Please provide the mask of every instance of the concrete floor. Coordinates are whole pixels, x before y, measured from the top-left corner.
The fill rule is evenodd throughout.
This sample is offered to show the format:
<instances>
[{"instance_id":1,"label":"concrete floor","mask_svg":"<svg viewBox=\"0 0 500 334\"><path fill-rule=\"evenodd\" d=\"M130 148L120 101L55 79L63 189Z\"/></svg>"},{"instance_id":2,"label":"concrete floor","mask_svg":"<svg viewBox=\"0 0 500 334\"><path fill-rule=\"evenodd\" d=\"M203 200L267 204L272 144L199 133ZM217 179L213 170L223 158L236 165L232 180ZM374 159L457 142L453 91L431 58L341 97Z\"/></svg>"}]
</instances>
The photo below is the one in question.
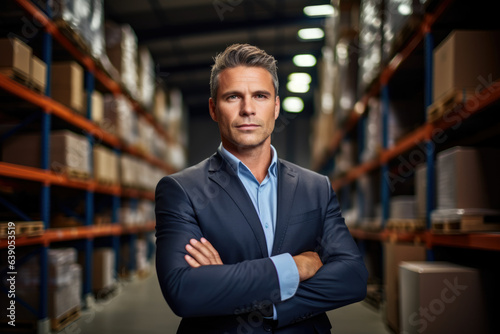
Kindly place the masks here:
<instances>
[{"instance_id":1,"label":"concrete floor","mask_svg":"<svg viewBox=\"0 0 500 334\"><path fill-rule=\"evenodd\" d=\"M120 291L115 297L103 302L97 302L93 308L82 312L80 319L60 331L59 334L145 334L166 334L175 333L180 319L172 313L162 296L155 273L151 273L148 277L121 284ZM379 312L362 302L332 311L328 313L334 327L332 333L339 334L387 334L391 333L384 324Z\"/></svg>"}]
</instances>

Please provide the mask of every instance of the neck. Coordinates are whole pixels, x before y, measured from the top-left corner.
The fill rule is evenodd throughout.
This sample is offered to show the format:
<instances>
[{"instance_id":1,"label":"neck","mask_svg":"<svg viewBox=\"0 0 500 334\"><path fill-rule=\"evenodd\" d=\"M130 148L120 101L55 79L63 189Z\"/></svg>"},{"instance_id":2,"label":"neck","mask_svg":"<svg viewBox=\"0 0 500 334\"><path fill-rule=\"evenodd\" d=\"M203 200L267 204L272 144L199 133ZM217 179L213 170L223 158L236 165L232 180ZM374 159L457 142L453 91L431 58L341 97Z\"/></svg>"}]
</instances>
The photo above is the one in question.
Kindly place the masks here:
<instances>
[{"instance_id":1,"label":"neck","mask_svg":"<svg viewBox=\"0 0 500 334\"><path fill-rule=\"evenodd\" d=\"M267 141L262 145L255 147L248 148L244 147L236 147L230 144L223 142L224 148L236 157L241 161L247 166L260 184L264 180L267 174L270 165L272 160L272 155L271 150L270 141Z\"/></svg>"}]
</instances>

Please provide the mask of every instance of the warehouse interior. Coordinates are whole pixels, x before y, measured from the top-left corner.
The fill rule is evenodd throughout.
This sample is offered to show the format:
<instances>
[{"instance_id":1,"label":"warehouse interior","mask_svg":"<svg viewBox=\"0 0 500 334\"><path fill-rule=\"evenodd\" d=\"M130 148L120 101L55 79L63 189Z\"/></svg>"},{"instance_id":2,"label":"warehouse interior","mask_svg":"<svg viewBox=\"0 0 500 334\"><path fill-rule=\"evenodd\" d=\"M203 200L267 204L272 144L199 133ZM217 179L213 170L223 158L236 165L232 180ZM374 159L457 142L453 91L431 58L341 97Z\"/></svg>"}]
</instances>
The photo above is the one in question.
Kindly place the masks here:
<instances>
[{"instance_id":1,"label":"warehouse interior","mask_svg":"<svg viewBox=\"0 0 500 334\"><path fill-rule=\"evenodd\" d=\"M172 312L161 293L155 268L155 187L162 177L190 167L213 154L221 142L217 124L209 117L210 72L214 57L232 43L246 43L260 47L277 60L281 109L271 140L280 158L327 176L338 198L345 222L362 255L369 274L366 298L361 302L327 312L335 333L499 333L500 264L500 112L500 26L492 1L434 0L57 0L5 0L0 7L0 303L1 333L175 333L181 319Z\"/></svg>"}]
</instances>

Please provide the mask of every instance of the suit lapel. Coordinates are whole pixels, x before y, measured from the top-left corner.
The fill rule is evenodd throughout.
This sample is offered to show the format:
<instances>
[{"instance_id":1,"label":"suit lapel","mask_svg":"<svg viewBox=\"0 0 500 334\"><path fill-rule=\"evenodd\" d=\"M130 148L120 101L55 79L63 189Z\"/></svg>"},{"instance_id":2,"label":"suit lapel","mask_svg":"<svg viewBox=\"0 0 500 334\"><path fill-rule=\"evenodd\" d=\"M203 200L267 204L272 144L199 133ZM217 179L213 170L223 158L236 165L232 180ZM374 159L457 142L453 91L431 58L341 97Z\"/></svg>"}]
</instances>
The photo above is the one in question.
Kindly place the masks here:
<instances>
[{"instance_id":1,"label":"suit lapel","mask_svg":"<svg viewBox=\"0 0 500 334\"><path fill-rule=\"evenodd\" d=\"M220 186L232 199L240 210L252 229L259 245L263 257L267 257L268 253L266 241L265 237L259 217L246 190L237 175L227 162L226 163L219 153L215 153L211 158L209 169L209 178Z\"/></svg>"},{"instance_id":2,"label":"suit lapel","mask_svg":"<svg viewBox=\"0 0 500 334\"><path fill-rule=\"evenodd\" d=\"M278 167L278 192L277 209L276 228L272 252L272 256L280 253L281 248L286 232L288 225L290 213L291 212L290 207L292 206L298 181L298 174L285 165L282 161L279 160Z\"/></svg>"}]
</instances>

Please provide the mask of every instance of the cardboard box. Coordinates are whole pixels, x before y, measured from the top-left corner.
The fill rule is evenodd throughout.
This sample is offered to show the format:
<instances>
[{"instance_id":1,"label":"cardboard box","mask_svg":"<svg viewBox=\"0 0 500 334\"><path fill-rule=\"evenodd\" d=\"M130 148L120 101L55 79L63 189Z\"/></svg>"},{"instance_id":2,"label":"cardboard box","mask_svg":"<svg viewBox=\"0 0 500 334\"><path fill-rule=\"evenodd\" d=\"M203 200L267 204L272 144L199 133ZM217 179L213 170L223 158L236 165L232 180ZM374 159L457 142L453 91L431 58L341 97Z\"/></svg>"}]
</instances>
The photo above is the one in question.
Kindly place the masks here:
<instances>
[{"instance_id":1,"label":"cardboard box","mask_svg":"<svg viewBox=\"0 0 500 334\"><path fill-rule=\"evenodd\" d=\"M31 60L30 71L30 85L40 92L45 92L47 75L47 67L45 63L36 56L32 56Z\"/></svg>"},{"instance_id":2,"label":"cardboard box","mask_svg":"<svg viewBox=\"0 0 500 334\"><path fill-rule=\"evenodd\" d=\"M85 114L84 91L84 72L82 67L77 63L73 61L68 62L57 62L51 65L52 74L51 81L51 90L53 99L74 110L81 114Z\"/></svg>"},{"instance_id":3,"label":"cardboard box","mask_svg":"<svg viewBox=\"0 0 500 334\"><path fill-rule=\"evenodd\" d=\"M111 150L103 146L94 146L94 178L98 181L102 183L109 184L113 185L118 183L118 159L116 154Z\"/></svg>"},{"instance_id":4,"label":"cardboard box","mask_svg":"<svg viewBox=\"0 0 500 334\"><path fill-rule=\"evenodd\" d=\"M474 333L488 333L485 302L481 287L480 275L478 270L445 262L403 262L399 267L400 318L401 332L411 334Z\"/></svg>"},{"instance_id":5,"label":"cardboard box","mask_svg":"<svg viewBox=\"0 0 500 334\"><path fill-rule=\"evenodd\" d=\"M401 244L386 242L384 245L384 266L385 288L385 297L386 301L385 318L386 324L398 334L400 327L399 322L399 273L398 269L401 262L406 261L425 261L426 257L425 245Z\"/></svg>"},{"instance_id":6,"label":"cardboard box","mask_svg":"<svg viewBox=\"0 0 500 334\"><path fill-rule=\"evenodd\" d=\"M5 38L0 40L0 61L0 72L10 77L18 77L23 80L28 80L30 76L30 72L32 53L32 49L22 41L16 38Z\"/></svg>"},{"instance_id":7,"label":"cardboard box","mask_svg":"<svg viewBox=\"0 0 500 334\"><path fill-rule=\"evenodd\" d=\"M500 31L492 31L454 30L435 48L433 57L434 61L433 86L433 101L437 101L447 94L455 90L461 91L465 90L474 93L478 87L482 89L486 88L485 85L500 78L500 40Z\"/></svg>"},{"instance_id":8,"label":"cardboard box","mask_svg":"<svg viewBox=\"0 0 500 334\"><path fill-rule=\"evenodd\" d=\"M103 94L98 91L93 91L91 97L91 120L97 124L100 125L102 124L104 117L104 99ZM87 95L85 92L85 103L87 100Z\"/></svg>"}]
</instances>

